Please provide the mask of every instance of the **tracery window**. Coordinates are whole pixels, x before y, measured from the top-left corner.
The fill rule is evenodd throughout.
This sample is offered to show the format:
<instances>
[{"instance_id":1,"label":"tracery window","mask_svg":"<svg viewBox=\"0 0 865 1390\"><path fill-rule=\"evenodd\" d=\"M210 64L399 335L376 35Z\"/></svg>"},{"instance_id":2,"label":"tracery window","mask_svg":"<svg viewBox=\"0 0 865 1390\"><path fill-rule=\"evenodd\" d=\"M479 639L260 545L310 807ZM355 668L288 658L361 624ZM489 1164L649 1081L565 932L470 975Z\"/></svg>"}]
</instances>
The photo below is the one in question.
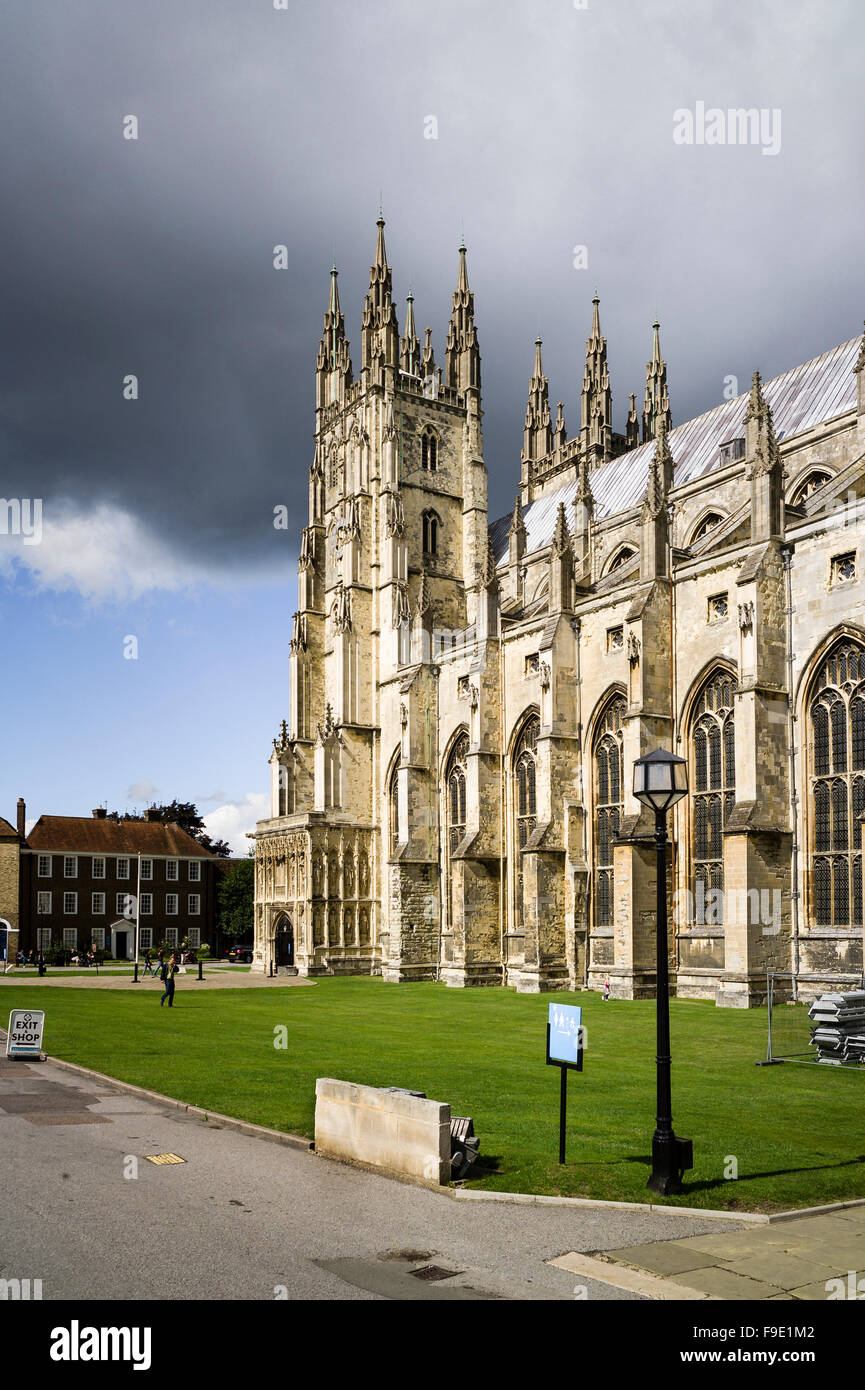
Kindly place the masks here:
<instances>
[{"instance_id":1,"label":"tracery window","mask_svg":"<svg viewBox=\"0 0 865 1390\"><path fill-rule=\"evenodd\" d=\"M692 792L692 878L698 925L721 925L724 919L723 908L724 873L722 833L735 803L735 735L733 709L734 677L727 671L716 671L705 683L693 707L691 741L693 761Z\"/></svg>"},{"instance_id":2,"label":"tracery window","mask_svg":"<svg viewBox=\"0 0 865 1390\"><path fill-rule=\"evenodd\" d=\"M723 520L721 514L714 512L709 512L702 520L696 528L691 538L691 544L695 544L718 526Z\"/></svg>"},{"instance_id":3,"label":"tracery window","mask_svg":"<svg viewBox=\"0 0 865 1390\"><path fill-rule=\"evenodd\" d=\"M454 919L452 856L465 835L467 823L466 764L469 746L469 735L464 731L456 740L449 755L445 772L445 786L447 829L447 862L446 866L447 884L448 923L452 926Z\"/></svg>"},{"instance_id":4,"label":"tracery window","mask_svg":"<svg viewBox=\"0 0 865 1390\"><path fill-rule=\"evenodd\" d=\"M861 925L863 920L862 893L862 862L859 818L865 810L865 650L853 640L845 639L837 643L820 667L809 705L811 744L809 805L811 810L811 907L814 924L821 926Z\"/></svg>"},{"instance_id":5,"label":"tracery window","mask_svg":"<svg viewBox=\"0 0 865 1390\"><path fill-rule=\"evenodd\" d=\"M540 721L538 715L532 715L524 724L514 751L514 783L515 865L515 919L518 926L523 926L525 918L523 859L522 852L537 824L537 743L540 727Z\"/></svg>"},{"instance_id":6,"label":"tracery window","mask_svg":"<svg viewBox=\"0 0 865 1390\"><path fill-rule=\"evenodd\" d=\"M421 461L423 470L437 471L437 438L433 430L429 427L422 433L421 444Z\"/></svg>"},{"instance_id":7,"label":"tracery window","mask_svg":"<svg viewBox=\"0 0 865 1390\"><path fill-rule=\"evenodd\" d=\"M633 548L625 546L615 555L608 568L608 573L611 573L624 565L632 559L636 553Z\"/></svg>"},{"instance_id":8,"label":"tracery window","mask_svg":"<svg viewBox=\"0 0 865 1390\"><path fill-rule=\"evenodd\" d=\"M438 555L438 534L440 523L440 519L434 511L428 511L423 513L422 519L423 529L422 539L423 543L423 554L428 555Z\"/></svg>"},{"instance_id":9,"label":"tracery window","mask_svg":"<svg viewBox=\"0 0 865 1390\"><path fill-rule=\"evenodd\" d=\"M388 787L388 813L390 850L391 856L395 855L399 844L398 782L398 775L400 763L398 757L391 772Z\"/></svg>"},{"instance_id":10,"label":"tracery window","mask_svg":"<svg viewBox=\"0 0 865 1390\"><path fill-rule=\"evenodd\" d=\"M830 472L822 470L811 471L795 491L792 498L793 505L800 505L808 499L810 495L824 485L833 476Z\"/></svg>"},{"instance_id":11,"label":"tracery window","mask_svg":"<svg viewBox=\"0 0 865 1390\"><path fill-rule=\"evenodd\" d=\"M624 801L623 782L623 723L626 711L625 696L618 695L611 702L599 722L595 740L594 764L595 776L595 824L594 847L595 869L595 927L612 928L614 919L614 868L613 849L620 827Z\"/></svg>"}]
</instances>

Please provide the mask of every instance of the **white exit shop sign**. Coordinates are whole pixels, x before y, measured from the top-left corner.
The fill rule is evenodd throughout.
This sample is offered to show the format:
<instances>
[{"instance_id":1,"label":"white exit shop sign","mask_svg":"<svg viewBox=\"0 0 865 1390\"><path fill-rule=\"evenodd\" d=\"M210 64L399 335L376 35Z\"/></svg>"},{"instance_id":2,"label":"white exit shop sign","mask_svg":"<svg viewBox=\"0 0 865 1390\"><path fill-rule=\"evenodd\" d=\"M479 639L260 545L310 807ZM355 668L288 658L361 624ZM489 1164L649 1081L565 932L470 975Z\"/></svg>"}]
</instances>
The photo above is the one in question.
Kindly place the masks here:
<instances>
[{"instance_id":1,"label":"white exit shop sign","mask_svg":"<svg viewBox=\"0 0 865 1390\"><path fill-rule=\"evenodd\" d=\"M20 1057L39 1058L41 1054L45 1015L44 1011L19 1009L10 1012L6 1050L6 1057Z\"/></svg>"}]
</instances>

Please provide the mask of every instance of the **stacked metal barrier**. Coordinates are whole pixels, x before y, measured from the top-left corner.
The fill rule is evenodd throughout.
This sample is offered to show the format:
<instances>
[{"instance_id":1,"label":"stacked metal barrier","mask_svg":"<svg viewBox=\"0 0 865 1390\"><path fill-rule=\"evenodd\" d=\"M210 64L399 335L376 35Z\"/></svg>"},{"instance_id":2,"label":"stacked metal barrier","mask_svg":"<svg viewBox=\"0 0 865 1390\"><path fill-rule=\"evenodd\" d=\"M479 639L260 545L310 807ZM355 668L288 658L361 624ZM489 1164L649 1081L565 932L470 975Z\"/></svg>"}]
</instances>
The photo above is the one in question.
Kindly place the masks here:
<instances>
[{"instance_id":1,"label":"stacked metal barrier","mask_svg":"<svg viewBox=\"0 0 865 1390\"><path fill-rule=\"evenodd\" d=\"M813 1024L811 1031L811 1046L815 1048L818 1062L836 1065L846 1065L865 1062L865 990L847 993L827 992L815 999L808 1012Z\"/></svg>"}]
</instances>

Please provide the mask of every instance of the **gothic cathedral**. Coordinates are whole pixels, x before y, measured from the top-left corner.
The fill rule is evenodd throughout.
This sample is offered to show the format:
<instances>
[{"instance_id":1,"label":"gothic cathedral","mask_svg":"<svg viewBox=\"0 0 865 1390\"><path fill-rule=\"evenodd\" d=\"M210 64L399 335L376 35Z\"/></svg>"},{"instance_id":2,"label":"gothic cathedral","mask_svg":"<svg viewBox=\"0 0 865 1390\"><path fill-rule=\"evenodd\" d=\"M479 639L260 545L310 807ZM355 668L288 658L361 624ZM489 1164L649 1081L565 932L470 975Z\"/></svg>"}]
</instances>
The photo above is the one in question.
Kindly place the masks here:
<instances>
[{"instance_id":1,"label":"gothic cathedral","mask_svg":"<svg viewBox=\"0 0 865 1390\"><path fill-rule=\"evenodd\" d=\"M316 367L315 441L290 652L290 704L271 755L271 814L256 831L255 971L380 975L387 981L439 980L452 987L499 985L530 992L601 987L607 975L617 998L646 997L654 991L655 857L650 816L631 793L633 760L660 745L688 759L689 793L670 818L671 976L678 994L744 1008L764 997L768 968L797 976L803 995L859 982L863 966L862 854L865 829L865 467L865 340L857 337L738 396L675 428L656 323L641 413L632 394L623 434L614 430L606 347L595 297L576 432L568 438L562 402L552 418L540 341L535 344L514 512L489 523L481 422L481 361L465 247L461 246L443 367L437 366L429 328L420 343L410 294L400 335L380 218L354 376L334 268Z\"/></svg>"}]
</instances>

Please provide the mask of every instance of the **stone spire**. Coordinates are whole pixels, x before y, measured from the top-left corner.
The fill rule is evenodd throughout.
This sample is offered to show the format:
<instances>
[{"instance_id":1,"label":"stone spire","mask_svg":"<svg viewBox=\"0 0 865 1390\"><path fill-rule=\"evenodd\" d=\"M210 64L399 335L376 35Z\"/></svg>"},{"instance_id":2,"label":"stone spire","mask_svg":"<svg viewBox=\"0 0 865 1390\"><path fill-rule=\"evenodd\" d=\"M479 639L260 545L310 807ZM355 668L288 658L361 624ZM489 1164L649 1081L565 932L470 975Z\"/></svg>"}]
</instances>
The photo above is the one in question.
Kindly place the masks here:
<instances>
[{"instance_id":1,"label":"stone spire","mask_svg":"<svg viewBox=\"0 0 865 1390\"><path fill-rule=\"evenodd\" d=\"M517 493L511 522L508 530L509 554L509 564L514 565L520 563L526 550L527 535L522 512L521 495Z\"/></svg>"},{"instance_id":2,"label":"stone spire","mask_svg":"<svg viewBox=\"0 0 865 1390\"><path fill-rule=\"evenodd\" d=\"M610 384L606 352L606 341L601 333L599 315L599 299L596 293L593 299L593 311L592 330L586 344L586 359L581 397L581 448L590 460L590 467L594 467L609 457L612 450L612 409Z\"/></svg>"},{"instance_id":3,"label":"stone spire","mask_svg":"<svg viewBox=\"0 0 865 1390\"><path fill-rule=\"evenodd\" d=\"M429 326L425 330L425 336L421 360L421 374L425 380L430 378L435 379L436 365L431 339L432 330Z\"/></svg>"},{"instance_id":4,"label":"stone spire","mask_svg":"<svg viewBox=\"0 0 865 1390\"><path fill-rule=\"evenodd\" d=\"M466 260L466 247L462 243L459 249L458 283L452 299L452 314L449 322L446 345L445 385L464 393L470 391L480 394L481 385L479 348L474 320L474 309L473 294L469 288Z\"/></svg>"},{"instance_id":5,"label":"stone spire","mask_svg":"<svg viewBox=\"0 0 865 1390\"><path fill-rule=\"evenodd\" d=\"M754 543L783 535L783 489L784 471L774 427L772 411L763 393L761 374L755 370L744 420L746 445L746 476L751 485L751 538Z\"/></svg>"},{"instance_id":6,"label":"stone spire","mask_svg":"<svg viewBox=\"0 0 865 1390\"><path fill-rule=\"evenodd\" d=\"M578 459L577 488L574 500L575 526L574 549L574 564L577 583L582 587L587 587L591 581L591 532L594 516L594 501L589 479L588 460L582 453Z\"/></svg>"},{"instance_id":7,"label":"stone spire","mask_svg":"<svg viewBox=\"0 0 865 1390\"><path fill-rule=\"evenodd\" d=\"M563 410L564 410L563 402L557 402L557 414L553 430L553 446L555 451L560 455L567 441L567 434Z\"/></svg>"},{"instance_id":8,"label":"stone spire","mask_svg":"<svg viewBox=\"0 0 865 1390\"><path fill-rule=\"evenodd\" d=\"M548 381L544 374L541 354L542 340L538 337L535 342L535 355L533 371L530 379L528 400L525 418L523 455L524 459L541 459L552 451L552 436L548 392Z\"/></svg>"},{"instance_id":9,"label":"stone spire","mask_svg":"<svg viewBox=\"0 0 865 1390\"><path fill-rule=\"evenodd\" d=\"M498 590L500 586L497 574L497 563L491 537L488 531L487 538L487 545L482 574L484 588Z\"/></svg>"},{"instance_id":10,"label":"stone spire","mask_svg":"<svg viewBox=\"0 0 865 1390\"><path fill-rule=\"evenodd\" d=\"M317 383L317 404L320 409L332 401L343 397L345 389L352 382L352 369L348 341L345 336L344 316L340 308L338 286L338 271L334 265L330 273L331 281L328 307L324 317L323 335L320 341L316 365Z\"/></svg>"},{"instance_id":11,"label":"stone spire","mask_svg":"<svg viewBox=\"0 0 865 1390\"><path fill-rule=\"evenodd\" d=\"M420 345L415 329L414 311L413 307L414 299L410 289L407 298L407 303L405 327L405 333L400 342L400 366L403 371L411 375L416 376L420 374Z\"/></svg>"},{"instance_id":12,"label":"stone spire","mask_svg":"<svg viewBox=\"0 0 865 1390\"><path fill-rule=\"evenodd\" d=\"M560 502L550 550L550 562L549 609L550 613L571 611L573 604L573 555L571 538L567 523L564 504Z\"/></svg>"},{"instance_id":13,"label":"stone spire","mask_svg":"<svg viewBox=\"0 0 865 1390\"><path fill-rule=\"evenodd\" d=\"M663 420L667 434L672 426L666 377L666 363L661 355L659 336L659 321L653 323L653 339L652 358L648 364L643 413L643 441L658 437L658 421Z\"/></svg>"},{"instance_id":14,"label":"stone spire","mask_svg":"<svg viewBox=\"0 0 865 1390\"><path fill-rule=\"evenodd\" d=\"M634 392L629 396L630 406L626 427L626 446L629 450L635 447L640 443L640 428L639 417L636 408L636 397Z\"/></svg>"},{"instance_id":15,"label":"stone spire","mask_svg":"<svg viewBox=\"0 0 865 1390\"><path fill-rule=\"evenodd\" d=\"M362 369L367 370L379 365L397 366L399 354L399 335L396 311L392 301L391 270L387 263L384 235L385 220L379 215L375 260L370 269L370 283L363 309L361 347Z\"/></svg>"},{"instance_id":16,"label":"stone spire","mask_svg":"<svg viewBox=\"0 0 865 1390\"><path fill-rule=\"evenodd\" d=\"M663 418L658 421L658 433L656 447L650 462L646 489L641 512L641 525L642 535L640 575L641 581L669 577L669 531L668 502L673 473L673 460L669 447Z\"/></svg>"}]
</instances>

